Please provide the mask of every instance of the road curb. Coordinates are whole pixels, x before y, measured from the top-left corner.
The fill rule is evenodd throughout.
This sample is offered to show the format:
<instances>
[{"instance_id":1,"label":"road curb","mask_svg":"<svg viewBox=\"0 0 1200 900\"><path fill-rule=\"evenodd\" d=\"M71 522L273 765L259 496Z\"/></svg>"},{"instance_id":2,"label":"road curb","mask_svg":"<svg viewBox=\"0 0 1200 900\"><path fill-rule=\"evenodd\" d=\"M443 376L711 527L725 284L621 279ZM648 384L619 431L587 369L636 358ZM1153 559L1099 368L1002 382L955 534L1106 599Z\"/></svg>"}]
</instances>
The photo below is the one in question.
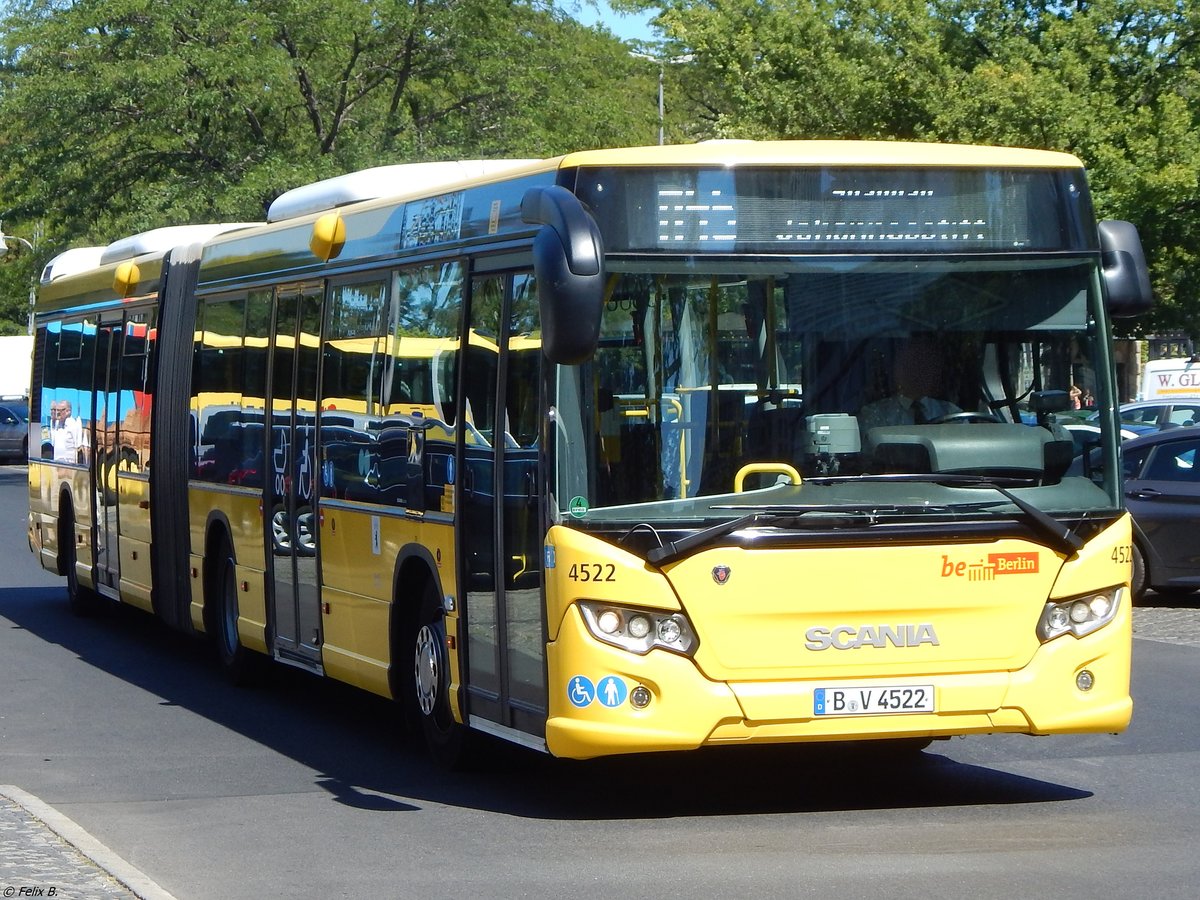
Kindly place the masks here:
<instances>
[{"instance_id":1,"label":"road curb","mask_svg":"<svg viewBox=\"0 0 1200 900\"><path fill-rule=\"evenodd\" d=\"M0 785L0 798L6 798L19 806L68 844L142 900L177 900L174 896L161 887L147 875L125 860L86 831L75 822L38 798L12 785Z\"/></svg>"}]
</instances>

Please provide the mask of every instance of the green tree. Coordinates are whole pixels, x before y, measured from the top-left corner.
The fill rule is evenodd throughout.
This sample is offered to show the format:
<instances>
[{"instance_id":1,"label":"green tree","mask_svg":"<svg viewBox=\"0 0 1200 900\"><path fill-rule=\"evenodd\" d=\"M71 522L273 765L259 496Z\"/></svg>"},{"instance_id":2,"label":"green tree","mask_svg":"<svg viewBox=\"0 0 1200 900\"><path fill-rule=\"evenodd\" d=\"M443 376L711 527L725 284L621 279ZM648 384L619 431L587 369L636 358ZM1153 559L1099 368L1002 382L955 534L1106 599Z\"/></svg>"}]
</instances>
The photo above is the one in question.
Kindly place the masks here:
<instances>
[{"instance_id":1,"label":"green tree","mask_svg":"<svg viewBox=\"0 0 1200 900\"><path fill-rule=\"evenodd\" d=\"M686 123L672 122L675 135L691 137L868 138L923 139L1041 147L1076 153L1087 165L1099 215L1137 223L1151 264L1158 305L1154 312L1122 327L1140 331L1183 329L1200 338L1200 58L1200 4L1187 0L1095 0L1016 2L1012 0L788 0L621 0L623 8L660 9L657 23L667 39L659 52L666 58L688 61L670 69L667 109L686 110Z\"/></svg>"},{"instance_id":2,"label":"green tree","mask_svg":"<svg viewBox=\"0 0 1200 900\"><path fill-rule=\"evenodd\" d=\"M1133 221L1138 227L1151 264L1157 304L1153 313L1125 326L1133 332L1184 330L1200 338L1200 224L1196 215L1200 189L1200 106L1197 34L1200 6L1177 0L1105 0L1071 3L981 4L955 0L941 4L952 37L946 51L957 59L963 72L946 86L945 102L934 117L934 134L943 139L1041 146L1076 153L1087 165L1099 215Z\"/></svg>"},{"instance_id":3,"label":"green tree","mask_svg":"<svg viewBox=\"0 0 1200 900\"><path fill-rule=\"evenodd\" d=\"M646 142L655 127L653 75L610 34L583 26L534 0L140 0L13 0L0 31L0 142L10 166L0 174L0 213L8 223L46 221L45 255L72 244L95 243L170 223L260 219L269 201L288 188L343 172L392 162L472 157L547 156L583 147Z\"/></svg>"}]
</instances>

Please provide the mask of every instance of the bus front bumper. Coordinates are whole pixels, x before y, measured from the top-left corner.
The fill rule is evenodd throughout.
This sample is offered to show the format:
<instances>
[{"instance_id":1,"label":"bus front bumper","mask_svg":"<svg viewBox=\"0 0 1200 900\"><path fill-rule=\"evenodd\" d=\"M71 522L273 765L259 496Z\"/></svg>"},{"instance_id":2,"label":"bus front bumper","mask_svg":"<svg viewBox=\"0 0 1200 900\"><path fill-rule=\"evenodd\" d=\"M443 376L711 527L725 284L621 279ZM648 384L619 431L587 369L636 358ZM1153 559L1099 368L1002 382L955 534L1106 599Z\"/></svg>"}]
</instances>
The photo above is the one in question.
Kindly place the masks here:
<instances>
[{"instance_id":1,"label":"bus front bumper","mask_svg":"<svg viewBox=\"0 0 1200 900\"><path fill-rule=\"evenodd\" d=\"M992 671L859 679L840 677L798 680L723 682L706 678L689 658L658 649L640 657L592 639L576 610L568 612L558 636L548 647L549 715L546 727L546 748L556 756L582 759L615 754L692 749L709 745L936 737L1003 732L1035 734L1118 732L1128 726L1132 712L1129 684L1131 636L1128 606L1111 624L1081 639L1068 635L1040 646L1027 666L1015 671ZM934 687L935 712L870 715L816 715L814 705L815 690L830 685L878 688L920 684ZM1082 689L1080 673L1090 672L1090 689ZM639 709L633 700L649 700Z\"/></svg>"}]
</instances>

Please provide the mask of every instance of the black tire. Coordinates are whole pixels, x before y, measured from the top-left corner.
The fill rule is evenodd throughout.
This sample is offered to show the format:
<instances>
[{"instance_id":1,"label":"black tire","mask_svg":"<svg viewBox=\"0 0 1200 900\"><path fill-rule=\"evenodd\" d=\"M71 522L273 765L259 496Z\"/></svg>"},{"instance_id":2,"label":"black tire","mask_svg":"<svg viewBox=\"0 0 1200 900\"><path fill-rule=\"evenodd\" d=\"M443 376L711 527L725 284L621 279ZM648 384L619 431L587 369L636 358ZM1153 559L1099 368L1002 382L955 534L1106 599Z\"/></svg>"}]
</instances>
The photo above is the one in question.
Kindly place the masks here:
<instances>
[{"instance_id":1,"label":"black tire","mask_svg":"<svg viewBox=\"0 0 1200 900\"><path fill-rule=\"evenodd\" d=\"M98 594L91 588L81 585L78 579L76 545L73 510L65 505L60 516L58 542L61 569L66 578L67 598L70 611L77 617L90 617L97 614L101 607L101 600Z\"/></svg>"},{"instance_id":2,"label":"black tire","mask_svg":"<svg viewBox=\"0 0 1200 900\"><path fill-rule=\"evenodd\" d=\"M291 526L286 505L282 504L276 504L272 511L271 522L272 546L275 555L291 555L293 539L291 532Z\"/></svg>"},{"instance_id":3,"label":"black tire","mask_svg":"<svg viewBox=\"0 0 1200 900\"><path fill-rule=\"evenodd\" d=\"M1164 596L1179 597L1187 596L1196 592L1198 588L1186 585L1175 585L1170 584L1159 586L1150 586L1157 593Z\"/></svg>"},{"instance_id":4,"label":"black tire","mask_svg":"<svg viewBox=\"0 0 1200 900\"><path fill-rule=\"evenodd\" d=\"M297 510L294 527L296 533L294 540L297 555L304 556L314 556L316 552L316 534L314 529L315 519L312 507L304 506Z\"/></svg>"},{"instance_id":5,"label":"black tire","mask_svg":"<svg viewBox=\"0 0 1200 900\"><path fill-rule=\"evenodd\" d=\"M415 708L430 754L439 766L451 770L464 768L469 765L475 743L468 727L454 720L449 701L449 662L446 647L446 634L442 605L434 582L429 580L424 590L412 640L414 675L412 684L415 694Z\"/></svg>"},{"instance_id":6,"label":"black tire","mask_svg":"<svg viewBox=\"0 0 1200 900\"><path fill-rule=\"evenodd\" d=\"M237 587L236 562L227 543L223 543L219 546L212 583L215 604L209 623L217 653L218 662L225 678L232 684L243 686L252 683L256 660L253 653L241 644L237 626L239 613Z\"/></svg>"},{"instance_id":7,"label":"black tire","mask_svg":"<svg viewBox=\"0 0 1200 900\"><path fill-rule=\"evenodd\" d=\"M1139 546L1135 543L1133 547L1131 582L1131 590L1134 604L1140 602L1144 595L1147 587L1147 569L1144 555Z\"/></svg>"}]
</instances>

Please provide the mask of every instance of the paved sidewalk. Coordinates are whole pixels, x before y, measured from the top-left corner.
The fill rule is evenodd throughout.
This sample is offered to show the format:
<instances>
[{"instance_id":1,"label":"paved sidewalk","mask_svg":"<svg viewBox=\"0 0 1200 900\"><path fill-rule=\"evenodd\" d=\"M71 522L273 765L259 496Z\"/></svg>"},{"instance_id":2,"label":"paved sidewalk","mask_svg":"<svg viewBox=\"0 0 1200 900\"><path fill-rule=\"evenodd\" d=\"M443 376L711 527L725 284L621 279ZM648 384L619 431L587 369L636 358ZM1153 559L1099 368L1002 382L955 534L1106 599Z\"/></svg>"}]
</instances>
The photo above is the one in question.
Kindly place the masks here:
<instances>
[{"instance_id":1,"label":"paved sidewalk","mask_svg":"<svg viewBox=\"0 0 1200 900\"><path fill-rule=\"evenodd\" d=\"M1133 611L1133 638L1200 647L1200 595L1184 595L1178 607L1166 606L1155 606L1135 607Z\"/></svg>"},{"instance_id":2,"label":"paved sidewalk","mask_svg":"<svg viewBox=\"0 0 1200 900\"><path fill-rule=\"evenodd\" d=\"M71 820L37 798L11 785L0 785L0 898L53 897L68 900L175 900L172 896L141 872L115 854Z\"/></svg>"}]
</instances>

